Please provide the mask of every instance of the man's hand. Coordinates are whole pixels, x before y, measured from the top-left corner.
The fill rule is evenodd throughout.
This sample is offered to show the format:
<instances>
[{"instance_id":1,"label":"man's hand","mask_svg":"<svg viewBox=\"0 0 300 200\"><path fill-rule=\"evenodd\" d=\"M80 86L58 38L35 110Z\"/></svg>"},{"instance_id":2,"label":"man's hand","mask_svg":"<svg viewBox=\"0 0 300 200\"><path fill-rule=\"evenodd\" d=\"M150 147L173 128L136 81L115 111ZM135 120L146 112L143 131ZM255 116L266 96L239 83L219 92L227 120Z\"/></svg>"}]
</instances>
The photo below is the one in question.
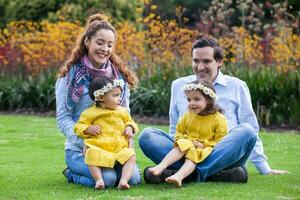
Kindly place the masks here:
<instances>
[{"instance_id":1,"label":"man's hand","mask_svg":"<svg viewBox=\"0 0 300 200\"><path fill-rule=\"evenodd\" d=\"M100 134L101 133L101 129L100 126L96 125L94 125L89 127L84 131L85 136L86 135L95 135L95 136Z\"/></svg>"},{"instance_id":2,"label":"man's hand","mask_svg":"<svg viewBox=\"0 0 300 200\"><path fill-rule=\"evenodd\" d=\"M198 141L193 141L193 145L194 144L196 148L204 149L205 146L203 146L205 145Z\"/></svg>"},{"instance_id":3,"label":"man's hand","mask_svg":"<svg viewBox=\"0 0 300 200\"><path fill-rule=\"evenodd\" d=\"M132 138L134 135L132 126L127 126L124 131L123 134L128 138Z\"/></svg>"},{"instance_id":4,"label":"man's hand","mask_svg":"<svg viewBox=\"0 0 300 200\"><path fill-rule=\"evenodd\" d=\"M266 175L279 175L291 173L289 171L285 170L281 170L271 169L271 171Z\"/></svg>"}]
</instances>

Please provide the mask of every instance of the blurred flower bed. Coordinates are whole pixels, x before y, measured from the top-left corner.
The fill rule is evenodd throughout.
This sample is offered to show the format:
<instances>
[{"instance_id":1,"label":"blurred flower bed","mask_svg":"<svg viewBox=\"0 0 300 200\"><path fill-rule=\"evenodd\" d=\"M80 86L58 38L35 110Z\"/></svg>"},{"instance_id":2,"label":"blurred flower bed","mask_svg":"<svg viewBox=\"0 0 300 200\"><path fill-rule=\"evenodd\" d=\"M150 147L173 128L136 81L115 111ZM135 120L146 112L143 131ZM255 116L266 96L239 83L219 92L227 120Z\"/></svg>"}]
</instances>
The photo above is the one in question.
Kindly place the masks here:
<instances>
[{"instance_id":1,"label":"blurred flower bed","mask_svg":"<svg viewBox=\"0 0 300 200\"><path fill-rule=\"evenodd\" d=\"M285 10L283 5L274 5L274 16L277 20L270 24L265 22L259 17L260 7L242 1L237 3L241 13L242 26L230 26L228 18L233 13L229 7L231 1L215 1L212 7L203 14L202 19L193 28L186 26L188 19L183 16L184 8L178 6L175 12L177 18L169 20L162 19L157 13L157 6L145 1L145 9L139 10L141 17L135 22L124 21L115 23L117 30L117 40L116 51L120 56L136 73L140 80L139 86L132 92L131 101L131 109L134 114L153 116L168 116L171 81L177 78L191 73L191 50L192 41L201 35L210 35L218 38L221 45L225 51L225 65L222 70L239 77L248 83L252 96L253 106L261 124L267 125L276 124L299 126L300 122L300 83L299 76L300 44L299 27L295 27L295 18L290 17ZM0 31L0 66L1 70L0 105L0 110L13 110L17 108L27 108L39 110L55 110L54 88L55 78L55 72L65 61L74 46L77 35L82 32L83 26L79 22L59 21L55 23L47 21L38 22L24 21L13 21Z\"/></svg>"}]
</instances>

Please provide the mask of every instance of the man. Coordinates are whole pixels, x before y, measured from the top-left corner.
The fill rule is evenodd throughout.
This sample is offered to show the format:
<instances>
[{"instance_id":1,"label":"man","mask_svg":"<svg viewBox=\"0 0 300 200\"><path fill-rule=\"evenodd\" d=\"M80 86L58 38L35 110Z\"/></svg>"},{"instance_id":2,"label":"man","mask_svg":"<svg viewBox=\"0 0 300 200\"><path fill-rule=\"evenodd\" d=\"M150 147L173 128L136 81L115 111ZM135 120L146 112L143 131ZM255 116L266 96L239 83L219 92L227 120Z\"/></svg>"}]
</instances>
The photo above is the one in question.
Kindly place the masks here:
<instances>
[{"instance_id":1,"label":"man","mask_svg":"<svg viewBox=\"0 0 300 200\"><path fill-rule=\"evenodd\" d=\"M257 134L259 130L258 123L252 107L249 90L245 82L237 78L225 75L220 70L223 63L223 56L222 49L214 39L204 37L195 41L192 47L192 66L194 75L183 77L172 82L170 107L169 114L170 120L169 135L158 129L152 128L147 128L143 130L139 138L139 144L144 154L154 162L159 163L168 152L172 149L174 141L173 138L176 131L176 125L179 119L187 110L187 101L181 89L184 85L197 79L211 81L214 85L216 92L219 97L217 104L225 110L225 115L228 124L229 132L215 147L211 155L202 162L198 164L195 171L186 181L210 181L247 182L248 178L246 169L244 166L249 157L252 162L260 173L264 175L271 175L288 173L288 171L271 169L267 162L267 157L264 155L262 142ZM149 183L157 183L164 182L164 178L174 173L174 170L166 170L159 176L152 175L146 167L144 174L145 181ZM169 169L178 169L182 164L182 162L176 162Z\"/></svg>"}]
</instances>

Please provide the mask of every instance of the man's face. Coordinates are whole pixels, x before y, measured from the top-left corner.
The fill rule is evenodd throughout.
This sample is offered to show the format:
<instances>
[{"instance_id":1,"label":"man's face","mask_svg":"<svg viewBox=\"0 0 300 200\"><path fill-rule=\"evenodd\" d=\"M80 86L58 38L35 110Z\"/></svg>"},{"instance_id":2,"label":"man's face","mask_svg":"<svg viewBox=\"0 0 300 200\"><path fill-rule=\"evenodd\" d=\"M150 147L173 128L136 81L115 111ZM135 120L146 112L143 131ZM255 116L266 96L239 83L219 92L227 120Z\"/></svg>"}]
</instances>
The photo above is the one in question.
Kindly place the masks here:
<instances>
[{"instance_id":1,"label":"man's face","mask_svg":"<svg viewBox=\"0 0 300 200\"><path fill-rule=\"evenodd\" d=\"M199 80L206 80L212 82L216 79L218 72L218 70L221 66L223 62L221 61L216 61L214 58L214 51L212 47L205 47L201 48L197 48L193 50L192 55L192 66L194 74L196 75Z\"/></svg>"}]
</instances>

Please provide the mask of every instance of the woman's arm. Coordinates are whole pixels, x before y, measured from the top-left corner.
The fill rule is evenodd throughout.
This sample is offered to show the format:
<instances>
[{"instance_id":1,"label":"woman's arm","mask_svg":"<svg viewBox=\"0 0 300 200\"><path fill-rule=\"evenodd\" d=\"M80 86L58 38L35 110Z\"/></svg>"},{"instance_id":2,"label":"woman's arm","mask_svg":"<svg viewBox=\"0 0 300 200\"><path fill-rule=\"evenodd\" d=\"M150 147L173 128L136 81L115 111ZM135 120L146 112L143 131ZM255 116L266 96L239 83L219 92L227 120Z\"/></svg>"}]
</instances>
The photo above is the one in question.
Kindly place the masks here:
<instances>
[{"instance_id":1,"label":"woman's arm","mask_svg":"<svg viewBox=\"0 0 300 200\"><path fill-rule=\"evenodd\" d=\"M67 84L67 80L68 80L67 76L62 78L57 79L55 86L56 104L56 117L57 125L59 129L63 134L64 136L68 138L75 134L74 131L74 127L75 123L72 117L72 111L74 110L68 110L66 107Z\"/></svg>"}]
</instances>

